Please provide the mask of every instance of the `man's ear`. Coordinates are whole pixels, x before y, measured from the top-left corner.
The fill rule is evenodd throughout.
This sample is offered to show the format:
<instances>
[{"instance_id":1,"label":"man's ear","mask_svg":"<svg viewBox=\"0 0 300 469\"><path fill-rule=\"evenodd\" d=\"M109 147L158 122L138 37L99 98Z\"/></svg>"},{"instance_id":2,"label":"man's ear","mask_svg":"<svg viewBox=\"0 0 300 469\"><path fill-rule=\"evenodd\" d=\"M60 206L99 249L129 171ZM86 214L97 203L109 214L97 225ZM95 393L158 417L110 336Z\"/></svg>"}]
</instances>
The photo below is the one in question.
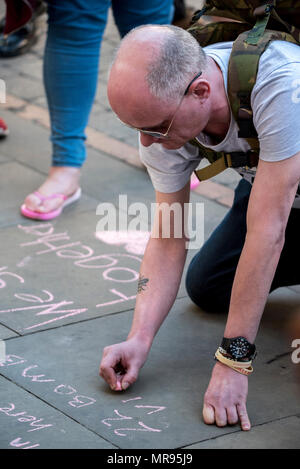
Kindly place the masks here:
<instances>
[{"instance_id":1,"label":"man's ear","mask_svg":"<svg viewBox=\"0 0 300 469\"><path fill-rule=\"evenodd\" d=\"M205 101L209 97L211 89L209 82L205 79L199 77L191 86L188 94L192 94L196 97L202 101Z\"/></svg>"}]
</instances>

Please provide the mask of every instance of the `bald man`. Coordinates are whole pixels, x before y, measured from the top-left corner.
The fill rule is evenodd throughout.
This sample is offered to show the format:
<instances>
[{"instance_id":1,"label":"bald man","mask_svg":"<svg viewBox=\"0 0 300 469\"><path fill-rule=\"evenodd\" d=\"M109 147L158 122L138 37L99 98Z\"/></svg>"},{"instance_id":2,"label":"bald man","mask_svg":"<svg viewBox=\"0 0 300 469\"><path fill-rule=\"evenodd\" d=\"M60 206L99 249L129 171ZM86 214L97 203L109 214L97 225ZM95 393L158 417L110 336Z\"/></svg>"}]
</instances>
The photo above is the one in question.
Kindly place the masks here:
<instances>
[{"instance_id":1,"label":"bald man","mask_svg":"<svg viewBox=\"0 0 300 469\"><path fill-rule=\"evenodd\" d=\"M300 221L298 185L300 178L300 140L299 99L295 87L295 79L300 76L300 58L298 45L274 40L261 57L257 79L251 97L254 120L260 142L260 156L257 169L236 168L242 178L236 190L234 204L224 219L191 262L187 273L186 286L191 299L201 308L209 312L227 311L228 317L224 335L209 385L204 397L203 415L205 423L223 426L240 422L243 430L250 430L250 423L246 407L248 388L248 375L252 370L251 363L256 354L254 342L268 294L272 290L284 285L299 284L300 278L297 258ZM168 206L176 202L182 206L189 201L190 176L202 158L197 148L188 142L196 137L202 145L217 151L248 151L248 141L237 137L238 128L231 112L227 96L227 72L232 43L220 43L202 49L194 38L187 32L171 26L146 26L134 30L123 39L110 72L108 87L108 96L112 109L125 124L137 129L140 134L140 156L147 168L156 192L157 207ZM162 216L157 216L154 229L161 235L149 239L141 267L137 298L132 326L126 341L105 347L99 373L115 391L125 390L135 382L148 354L157 331L173 305L180 283L186 256L186 239L174 237L175 227L171 223L171 237L163 237Z\"/></svg>"}]
</instances>

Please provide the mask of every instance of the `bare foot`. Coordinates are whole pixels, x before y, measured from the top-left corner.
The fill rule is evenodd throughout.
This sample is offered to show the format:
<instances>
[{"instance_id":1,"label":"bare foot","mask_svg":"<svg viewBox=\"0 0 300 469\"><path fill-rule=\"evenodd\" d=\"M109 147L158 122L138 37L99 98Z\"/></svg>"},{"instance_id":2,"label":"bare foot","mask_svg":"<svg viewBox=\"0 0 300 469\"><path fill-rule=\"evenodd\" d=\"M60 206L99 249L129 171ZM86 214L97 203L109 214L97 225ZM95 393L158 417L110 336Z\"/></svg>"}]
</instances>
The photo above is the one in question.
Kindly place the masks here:
<instances>
[{"instance_id":1,"label":"bare foot","mask_svg":"<svg viewBox=\"0 0 300 469\"><path fill-rule=\"evenodd\" d=\"M71 167L52 167L46 180L37 191L44 196L49 196L55 194L62 194L66 196L71 196L79 188L80 170L79 168ZM47 200L41 201L40 198L33 193L31 193L25 199L24 203L28 209L37 212L46 213L56 209L62 205L63 201L61 197L54 198Z\"/></svg>"}]
</instances>

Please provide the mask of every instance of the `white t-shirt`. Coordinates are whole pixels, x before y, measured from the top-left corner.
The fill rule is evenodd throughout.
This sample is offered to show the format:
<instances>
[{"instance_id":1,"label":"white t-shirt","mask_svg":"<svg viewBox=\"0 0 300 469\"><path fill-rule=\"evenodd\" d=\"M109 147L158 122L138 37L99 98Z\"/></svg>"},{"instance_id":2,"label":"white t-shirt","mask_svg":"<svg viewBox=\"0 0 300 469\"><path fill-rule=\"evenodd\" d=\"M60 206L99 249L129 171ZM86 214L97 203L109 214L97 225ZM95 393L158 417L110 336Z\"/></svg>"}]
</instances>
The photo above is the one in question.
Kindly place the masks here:
<instances>
[{"instance_id":1,"label":"white t-shirt","mask_svg":"<svg viewBox=\"0 0 300 469\"><path fill-rule=\"evenodd\" d=\"M282 41L273 41L262 55L260 59L257 79L251 94L251 105L253 112L253 122L258 134L260 146L260 159L273 162L283 160L293 156L300 151L300 49L298 45ZM176 150L167 150L157 143L145 148L140 142L140 156L147 169L155 189L164 193L171 193L179 190L187 184L193 171L198 167L202 158L197 147L188 143ZM238 137L238 128L235 120L231 114L231 121L229 129L224 139L216 145L212 145L210 138L202 132L196 137L203 145L216 151L247 151L250 147L246 140ZM228 64L232 46L232 42L224 42L211 45L204 48L205 52L216 61L222 72L227 93L227 80ZM247 171L241 167L235 170L252 184L255 174L255 169ZM298 190L294 206L300 206L300 190Z\"/></svg>"}]
</instances>

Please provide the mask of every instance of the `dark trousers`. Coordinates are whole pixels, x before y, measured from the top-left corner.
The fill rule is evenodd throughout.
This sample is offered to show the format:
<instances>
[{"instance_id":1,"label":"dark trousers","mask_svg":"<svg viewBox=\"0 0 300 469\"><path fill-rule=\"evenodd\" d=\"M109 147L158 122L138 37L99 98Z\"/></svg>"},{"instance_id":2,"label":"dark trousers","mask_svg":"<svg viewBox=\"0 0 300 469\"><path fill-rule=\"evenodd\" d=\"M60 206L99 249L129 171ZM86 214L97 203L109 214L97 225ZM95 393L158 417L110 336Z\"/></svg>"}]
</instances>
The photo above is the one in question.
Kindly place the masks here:
<instances>
[{"instance_id":1,"label":"dark trousers","mask_svg":"<svg viewBox=\"0 0 300 469\"><path fill-rule=\"evenodd\" d=\"M186 278L186 286L188 294L194 303L207 312L217 312L228 311L232 287L237 266L244 243L246 234L246 216L251 187L250 183L242 179L237 186L233 205L225 217L192 260L189 266ZM299 252L300 248L300 209L292 209L288 221L285 238L285 242L271 287L270 292L279 287L300 284Z\"/></svg>"}]
</instances>

